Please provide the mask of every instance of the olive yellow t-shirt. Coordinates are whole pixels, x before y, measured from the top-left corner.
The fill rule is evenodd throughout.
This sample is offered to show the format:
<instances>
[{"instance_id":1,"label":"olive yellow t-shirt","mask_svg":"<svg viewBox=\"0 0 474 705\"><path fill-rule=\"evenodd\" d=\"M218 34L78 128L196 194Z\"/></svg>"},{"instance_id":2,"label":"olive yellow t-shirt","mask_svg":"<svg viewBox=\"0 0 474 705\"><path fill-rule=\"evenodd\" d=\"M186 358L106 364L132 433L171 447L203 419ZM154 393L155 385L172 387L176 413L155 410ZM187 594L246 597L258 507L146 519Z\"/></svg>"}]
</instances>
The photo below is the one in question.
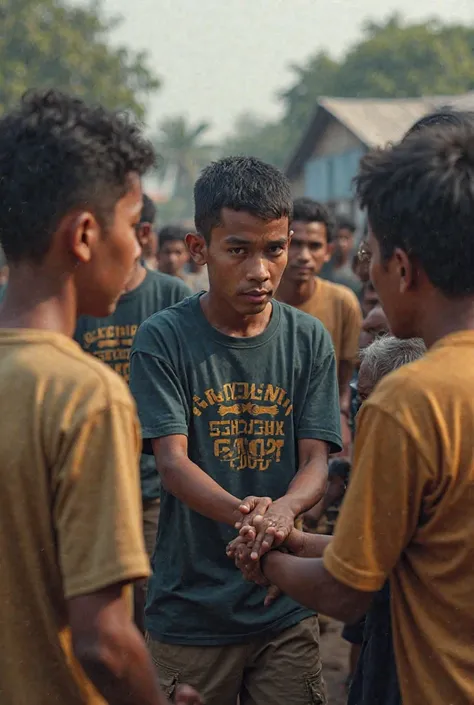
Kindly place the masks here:
<instances>
[{"instance_id":1,"label":"olive yellow t-shirt","mask_svg":"<svg viewBox=\"0 0 474 705\"><path fill-rule=\"evenodd\" d=\"M82 352L76 343L60 334L31 330L0 330L0 487L0 705L98 705L104 702L73 657L67 614L67 599L92 593L111 585L148 576L149 566L143 543L138 468L140 442L134 404L125 383L102 363Z\"/></svg>"},{"instance_id":2,"label":"olive yellow t-shirt","mask_svg":"<svg viewBox=\"0 0 474 705\"><path fill-rule=\"evenodd\" d=\"M356 296L348 287L341 285L316 277L314 293L309 300L297 308L319 319L330 333L334 347L337 361L348 361L352 362L357 359L359 348L359 338L361 329L362 319L360 306Z\"/></svg>"},{"instance_id":3,"label":"olive yellow t-shirt","mask_svg":"<svg viewBox=\"0 0 474 705\"><path fill-rule=\"evenodd\" d=\"M333 540L324 555L325 568L340 582L363 591L378 591L390 575L394 641L403 705L472 705L474 701L474 332L460 332L446 337L433 346L424 358L400 369L384 379L361 409L357 430L353 471Z\"/></svg>"}]
</instances>

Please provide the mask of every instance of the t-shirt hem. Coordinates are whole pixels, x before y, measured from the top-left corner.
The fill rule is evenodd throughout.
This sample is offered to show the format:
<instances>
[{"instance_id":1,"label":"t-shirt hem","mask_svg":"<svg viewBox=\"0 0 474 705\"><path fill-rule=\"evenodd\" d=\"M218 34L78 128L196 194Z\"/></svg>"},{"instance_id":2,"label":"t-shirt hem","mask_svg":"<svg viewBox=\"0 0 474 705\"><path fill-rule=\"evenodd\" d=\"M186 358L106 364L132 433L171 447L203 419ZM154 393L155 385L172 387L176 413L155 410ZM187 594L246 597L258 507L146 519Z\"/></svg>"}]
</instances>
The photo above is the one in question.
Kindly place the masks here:
<instances>
[{"instance_id":1,"label":"t-shirt hem","mask_svg":"<svg viewBox=\"0 0 474 705\"><path fill-rule=\"evenodd\" d=\"M338 581L351 588L365 592L371 592L378 591L383 585L387 576L380 574L375 574L359 570L349 565L334 553L332 545L329 545L324 552L323 559L324 566L329 573Z\"/></svg>"},{"instance_id":2,"label":"t-shirt hem","mask_svg":"<svg viewBox=\"0 0 474 705\"><path fill-rule=\"evenodd\" d=\"M183 425L170 424L158 427L142 427L142 438L148 440L158 438L160 438L171 435L183 435L188 436L188 427Z\"/></svg>"},{"instance_id":3,"label":"t-shirt hem","mask_svg":"<svg viewBox=\"0 0 474 705\"><path fill-rule=\"evenodd\" d=\"M138 560L135 558L123 564L119 567L115 566L101 570L100 576L89 575L83 576L75 576L74 581L65 586L65 598L69 599L93 593L119 583L132 581L149 577L151 571L148 558L144 556L143 559Z\"/></svg>"},{"instance_id":4,"label":"t-shirt hem","mask_svg":"<svg viewBox=\"0 0 474 705\"><path fill-rule=\"evenodd\" d=\"M298 430L297 435L298 440L308 439L326 441L331 445L331 452L339 452L343 449L341 437L330 431L322 429L307 429L303 428Z\"/></svg>"},{"instance_id":5,"label":"t-shirt hem","mask_svg":"<svg viewBox=\"0 0 474 705\"><path fill-rule=\"evenodd\" d=\"M246 643L254 639L264 637L268 635L278 634L287 629L295 626L305 619L315 616L315 612L303 608L282 618L258 631L243 634L221 635L212 635L192 636L162 632L151 624L149 618L146 622L147 631L152 638L163 643L191 646L221 646Z\"/></svg>"}]
</instances>

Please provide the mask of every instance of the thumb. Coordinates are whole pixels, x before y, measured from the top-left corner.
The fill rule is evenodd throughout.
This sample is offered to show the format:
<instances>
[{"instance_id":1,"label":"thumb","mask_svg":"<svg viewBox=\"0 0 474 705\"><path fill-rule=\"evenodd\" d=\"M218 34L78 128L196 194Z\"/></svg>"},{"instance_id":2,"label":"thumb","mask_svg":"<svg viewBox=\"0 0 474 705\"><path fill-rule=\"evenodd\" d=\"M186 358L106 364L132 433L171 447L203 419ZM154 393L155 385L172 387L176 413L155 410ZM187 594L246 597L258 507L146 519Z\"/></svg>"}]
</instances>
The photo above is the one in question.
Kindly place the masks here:
<instances>
[{"instance_id":1,"label":"thumb","mask_svg":"<svg viewBox=\"0 0 474 705\"><path fill-rule=\"evenodd\" d=\"M182 685L177 688L175 697L174 701L176 705L202 705L202 701L200 696L195 689L190 686L186 685Z\"/></svg>"},{"instance_id":2,"label":"thumb","mask_svg":"<svg viewBox=\"0 0 474 705\"><path fill-rule=\"evenodd\" d=\"M264 607L268 607L282 594L280 589L274 585L272 585L268 588L267 593L264 602Z\"/></svg>"}]
</instances>

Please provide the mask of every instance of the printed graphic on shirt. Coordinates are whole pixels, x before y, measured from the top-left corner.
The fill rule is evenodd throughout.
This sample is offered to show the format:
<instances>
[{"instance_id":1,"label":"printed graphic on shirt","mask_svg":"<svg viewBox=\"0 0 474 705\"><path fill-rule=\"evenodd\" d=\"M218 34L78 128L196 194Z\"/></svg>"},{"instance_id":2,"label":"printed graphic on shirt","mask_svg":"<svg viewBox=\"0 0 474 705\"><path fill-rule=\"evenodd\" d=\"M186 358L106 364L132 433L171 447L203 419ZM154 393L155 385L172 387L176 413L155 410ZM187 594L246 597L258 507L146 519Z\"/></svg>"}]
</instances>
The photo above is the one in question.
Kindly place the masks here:
<instances>
[{"instance_id":1,"label":"printed graphic on shirt","mask_svg":"<svg viewBox=\"0 0 474 705\"><path fill-rule=\"evenodd\" d=\"M123 378L128 384L130 375L130 366L129 359L133 340L138 328L138 324L129 324L125 325L112 325L100 327L90 330L85 331L78 342L79 342L83 350L92 354L108 365Z\"/></svg>"},{"instance_id":2,"label":"printed graphic on shirt","mask_svg":"<svg viewBox=\"0 0 474 705\"><path fill-rule=\"evenodd\" d=\"M271 384L251 384L243 382L225 383L220 389L207 388L201 396L197 395L193 396L193 414L198 417L212 414L215 418L208 420L208 433L213 442L213 452L215 457L237 471L249 468L259 471L266 471L273 462L279 463L285 443L285 419L292 416L293 404L285 389Z\"/></svg>"}]
</instances>

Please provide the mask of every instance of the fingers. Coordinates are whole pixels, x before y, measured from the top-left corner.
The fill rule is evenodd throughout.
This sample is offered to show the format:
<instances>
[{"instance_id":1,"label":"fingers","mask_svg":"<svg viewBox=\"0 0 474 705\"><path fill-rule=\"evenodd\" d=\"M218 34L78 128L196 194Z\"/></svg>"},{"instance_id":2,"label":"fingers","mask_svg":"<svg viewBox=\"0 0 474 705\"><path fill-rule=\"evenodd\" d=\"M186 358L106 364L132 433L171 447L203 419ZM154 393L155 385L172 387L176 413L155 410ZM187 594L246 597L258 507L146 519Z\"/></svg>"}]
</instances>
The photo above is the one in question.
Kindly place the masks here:
<instances>
[{"instance_id":1,"label":"fingers","mask_svg":"<svg viewBox=\"0 0 474 705\"><path fill-rule=\"evenodd\" d=\"M226 553L229 558L233 559L235 556L238 549L240 545L246 545L246 538L242 536L239 536L229 543L226 548Z\"/></svg>"},{"instance_id":2,"label":"fingers","mask_svg":"<svg viewBox=\"0 0 474 705\"><path fill-rule=\"evenodd\" d=\"M174 701L176 705L202 705L202 700L199 694L195 689L187 685L181 685L177 687Z\"/></svg>"},{"instance_id":3,"label":"fingers","mask_svg":"<svg viewBox=\"0 0 474 705\"><path fill-rule=\"evenodd\" d=\"M268 588L267 593L264 602L264 607L268 607L282 594L280 589L277 587L273 585L272 585Z\"/></svg>"},{"instance_id":4,"label":"fingers","mask_svg":"<svg viewBox=\"0 0 474 705\"><path fill-rule=\"evenodd\" d=\"M270 550L274 543L276 533L276 529L272 526L268 526L268 528L262 528L257 535L251 549L251 554L250 556L253 561L259 560L264 554Z\"/></svg>"},{"instance_id":5,"label":"fingers","mask_svg":"<svg viewBox=\"0 0 474 705\"><path fill-rule=\"evenodd\" d=\"M267 497L258 497L250 496L243 500L243 501L239 507L239 511L243 514L242 519L238 519L234 527L239 530L245 525L251 525L256 516L262 516L265 514L272 502L271 498Z\"/></svg>"}]
</instances>

